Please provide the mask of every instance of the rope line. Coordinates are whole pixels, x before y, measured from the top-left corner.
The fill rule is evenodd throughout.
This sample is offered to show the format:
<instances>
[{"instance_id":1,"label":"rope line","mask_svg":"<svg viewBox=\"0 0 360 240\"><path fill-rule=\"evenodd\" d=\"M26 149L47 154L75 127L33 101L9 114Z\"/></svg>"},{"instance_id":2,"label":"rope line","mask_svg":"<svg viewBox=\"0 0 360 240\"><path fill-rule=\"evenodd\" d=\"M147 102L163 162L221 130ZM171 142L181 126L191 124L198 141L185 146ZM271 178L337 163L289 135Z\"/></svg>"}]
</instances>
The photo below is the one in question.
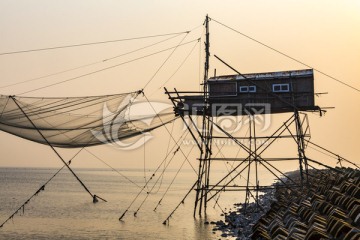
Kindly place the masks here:
<instances>
[{"instance_id":1,"label":"rope line","mask_svg":"<svg viewBox=\"0 0 360 240\"><path fill-rule=\"evenodd\" d=\"M143 174L144 182L146 185L147 180L146 173L146 143L145 134L143 137L144 142L143 143ZM149 188L147 186L147 188L149 192Z\"/></svg>"},{"instance_id":2,"label":"rope line","mask_svg":"<svg viewBox=\"0 0 360 240\"><path fill-rule=\"evenodd\" d=\"M158 202L154 209L153 210L155 213L159 205L161 205L161 203L164 198L173 184L179 173L183 166L186 162L186 159L184 159L181 165L177 171L175 175L165 191L161 198ZM196 145L193 145L190 150L188 154L187 155L188 158L190 154Z\"/></svg>"},{"instance_id":3,"label":"rope line","mask_svg":"<svg viewBox=\"0 0 360 240\"><path fill-rule=\"evenodd\" d=\"M63 165L60 169L56 171L54 175L49 179L33 194L12 214L0 225L0 229L1 228L11 219L12 219L21 209L24 214L25 209L25 205L27 205L31 200L33 198L38 195L41 191L44 191L46 186L50 181L56 177L58 173L59 173L64 169L66 165ZM67 164L70 165L72 160L85 148L82 148L69 160Z\"/></svg>"},{"instance_id":4,"label":"rope line","mask_svg":"<svg viewBox=\"0 0 360 240\"><path fill-rule=\"evenodd\" d=\"M165 60L156 71L153 75L148 81L145 85L143 89L144 90L150 83L155 77L162 68L175 52L180 45L181 47L182 42L185 40L189 33L187 33L181 40L179 43L173 50Z\"/></svg>"},{"instance_id":5,"label":"rope line","mask_svg":"<svg viewBox=\"0 0 360 240\"><path fill-rule=\"evenodd\" d=\"M1 118L6 108L10 98L7 98L5 105L4 103L4 109L3 107L2 111L0 115L0 119Z\"/></svg>"},{"instance_id":6,"label":"rope line","mask_svg":"<svg viewBox=\"0 0 360 240\"><path fill-rule=\"evenodd\" d=\"M187 136L188 132L183 132L183 133L178 140L177 140L172 148L165 157L163 161L159 164L157 168L153 173L151 176L132 201L127 208L119 218L119 221L123 221L122 220L126 214L138 198L140 195L148 185L155 175L160 168L161 166L170 154L175 148L181 140L184 136L184 138ZM177 152L177 148L173 153L173 154L171 158L172 159L178 151Z\"/></svg>"},{"instance_id":7,"label":"rope line","mask_svg":"<svg viewBox=\"0 0 360 240\"><path fill-rule=\"evenodd\" d=\"M173 36L146 46L130 51L108 58L98 61L86 64L76 67L71 68L57 72L38 77L22 81L15 83L2 86L0 86L0 90L1 89L22 84L50 77L58 75L76 70L84 68L102 63L124 56L143 50L147 48L152 47L161 43L165 42L169 40L177 37L182 34L178 34L178 35Z\"/></svg>"},{"instance_id":8,"label":"rope line","mask_svg":"<svg viewBox=\"0 0 360 240\"><path fill-rule=\"evenodd\" d=\"M360 89L357 88L352 86L349 84L322 71L311 66L297 59L270 46L258 40L231 27L212 18L210 19L212 20L220 25L233 31L257 43L277 53L290 59L307 67L312 69L325 76L354 90L358 92L360 92Z\"/></svg>"},{"instance_id":9,"label":"rope line","mask_svg":"<svg viewBox=\"0 0 360 240\"><path fill-rule=\"evenodd\" d=\"M160 175L155 182L151 188L150 191L146 192L146 196L145 197L137 209L134 213L134 216L136 216L138 212L146 201L159 181L164 174L166 170L169 166L176 155L176 154L180 148L181 144L174 153L164 169L162 171ZM186 159L184 159L183 163L180 168L182 168L183 165L186 161ZM188 157L190 153L190 151L187 156ZM191 151L193 149L192 147Z\"/></svg>"},{"instance_id":10,"label":"rope line","mask_svg":"<svg viewBox=\"0 0 360 240\"><path fill-rule=\"evenodd\" d=\"M317 144L305 139L306 142L311 144L316 147L321 149L327 152L328 154L325 153L317 149L310 147L311 148L314 150L319 152L325 155L335 159L337 160L344 161L355 166L355 167L359 169L360 167L355 163L347 159L346 159L335 153ZM332 155L328 155L330 154L331 154Z\"/></svg>"},{"instance_id":11,"label":"rope line","mask_svg":"<svg viewBox=\"0 0 360 240\"><path fill-rule=\"evenodd\" d=\"M37 88L27 91L23 92L17 95L21 95L36 91L50 87L61 84L67 82L75 80L83 77L91 75L108 70L114 68L142 59L167 51L172 49L177 48L180 46L183 46L191 43L195 41L197 41L197 39L179 45L162 50L140 57L136 58L114 65L104 68L88 73L80 75L81 76L74 77L64 80L51 84L47 85Z\"/></svg>"},{"instance_id":12,"label":"rope line","mask_svg":"<svg viewBox=\"0 0 360 240\"><path fill-rule=\"evenodd\" d=\"M160 191L161 186L162 186L165 173L162 176L161 174L161 178L160 183L158 189L154 192L157 193ZM165 156L169 153L170 143L171 143L171 139L169 136L168 144ZM166 167L167 165L166 158L163 164L163 172ZM173 133L174 125L175 125L175 121L173 121L171 130L171 134Z\"/></svg>"},{"instance_id":13,"label":"rope line","mask_svg":"<svg viewBox=\"0 0 360 240\"><path fill-rule=\"evenodd\" d=\"M190 56L200 41L200 37L199 40L199 41L195 43L194 47L191 50L185 58L180 64L178 67L168 79L157 89L150 94L150 98L152 96L158 91L162 88L163 88L165 84L171 80L175 74L179 71Z\"/></svg>"},{"instance_id":14,"label":"rope line","mask_svg":"<svg viewBox=\"0 0 360 240\"><path fill-rule=\"evenodd\" d=\"M161 119L159 114L157 113L156 112L153 106L149 100L144 93L144 96L149 103L151 107L156 114L159 119L164 126L166 130L173 140L175 142L176 142L175 140L173 136L171 134L169 130L163 122L162 119ZM188 159L185 154L180 147L181 146L176 143L176 144L179 148L179 149L182 154L187 160L187 161L194 172L197 174L197 172L194 167Z\"/></svg>"},{"instance_id":15,"label":"rope line","mask_svg":"<svg viewBox=\"0 0 360 240\"><path fill-rule=\"evenodd\" d=\"M36 126L26 114L22 108L20 106L17 101L14 97L11 97L14 102L23 113L29 121L38 132L41 136L55 153L64 164L74 176L94 200L96 197L96 195L93 195L90 191L86 186L75 173L64 160L62 157L50 143L41 132L42 131L38 130Z\"/></svg>"},{"instance_id":16,"label":"rope line","mask_svg":"<svg viewBox=\"0 0 360 240\"><path fill-rule=\"evenodd\" d=\"M59 46L43 48L26 50L14 51L10 52L6 52L0 53L0 57L2 55L7 55L23 53L35 52L42 51L53 50L60 49L77 47L93 45L104 44L118 42L126 41L143 39L150 38L160 37L164 36L175 35L184 33L188 33L188 31L184 31L184 32L171 33L165 34L154 35L138 37L129 38L114 40L105 41L95 42L86 43L76 44L71 45Z\"/></svg>"},{"instance_id":17,"label":"rope line","mask_svg":"<svg viewBox=\"0 0 360 240\"><path fill-rule=\"evenodd\" d=\"M88 153L104 164L114 171L127 180L131 183L135 185L136 187L140 188L142 187L137 184L137 183L133 181L129 178L113 167L107 163L99 157L90 151L91 150L85 149Z\"/></svg>"},{"instance_id":18,"label":"rope line","mask_svg":"<svg viewBox=\"0 0 360 240\"><path fill-rule=\"evenodd\" d=\"M199 43L200 41L200 37L197 42L195 44L191 50L185 58L181 63L179 66L169 78L157 89L159 89L163 88L166 83L170 81L173 77L181 68L187 60L191 55L196 47Z\"/></svg>"}]
</instances>

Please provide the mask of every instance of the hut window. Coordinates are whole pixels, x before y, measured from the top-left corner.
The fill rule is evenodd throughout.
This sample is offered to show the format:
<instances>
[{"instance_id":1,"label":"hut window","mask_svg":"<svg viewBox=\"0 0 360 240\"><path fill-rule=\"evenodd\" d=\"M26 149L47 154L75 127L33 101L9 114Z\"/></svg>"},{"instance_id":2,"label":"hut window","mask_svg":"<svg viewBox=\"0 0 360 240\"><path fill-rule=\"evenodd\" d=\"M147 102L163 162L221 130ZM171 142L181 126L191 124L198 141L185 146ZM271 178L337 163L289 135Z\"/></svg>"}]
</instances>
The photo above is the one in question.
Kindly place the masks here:
<instances>
[{"instance_id":1,"label":"hut window","mask_svg":"<svg viewBox=\"0 0 360 240\"><path fill-rule=\"evenodd\" d=\"M256 92L256 86L240 86L239 90L241 93L245 93L249 92L251 93Z\"/></svg>"},{"instance_id":2,"label":"hut window","mask_svg":"<svg viewBox=\"0 0 360 240\"><path fill-rule=\"evenodd\" d=\"M289 92L290 90L290 85L288 84L273 84L273 92Z\"/></svg>"},{"instance_id":3,"label":"hut window","mask_svg":"<svg viewBox=\"0 0 360 240\"><path fill-rule=\"evenodd\" d=\"M249 86L249 92L256 92L256 86Z\"/></svg>"},{"instance_id":4,"label":"hut window","mask_svg":"<svg viewBox=\"0 0 360 240\"><path fill-rule=\"evenodd\" d=\"M240 92L248 92L249 90L248 86L240 86Z\"/></svg>"}]
</instances>

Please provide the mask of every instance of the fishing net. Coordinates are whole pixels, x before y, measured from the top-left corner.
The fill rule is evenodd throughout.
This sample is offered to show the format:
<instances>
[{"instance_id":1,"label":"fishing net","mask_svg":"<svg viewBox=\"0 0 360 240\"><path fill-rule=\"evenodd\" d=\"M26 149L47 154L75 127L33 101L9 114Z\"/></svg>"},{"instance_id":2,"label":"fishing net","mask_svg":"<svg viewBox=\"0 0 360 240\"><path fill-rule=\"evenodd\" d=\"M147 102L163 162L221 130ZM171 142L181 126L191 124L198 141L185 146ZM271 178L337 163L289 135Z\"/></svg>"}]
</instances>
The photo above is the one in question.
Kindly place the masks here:
<instances>
[{"instance_id":1,"label":"fishing net","mask_svg":"<svg viewBox=\"0 0 360 240\"><path fill-rule=\"evenodd\" d=\"M140 91L128 93L102 96L81 97L53 98L19 97L0 95L0 130L32 141L44 144L50 144L55 147L70 148L85 147L117 142L122 139L126 139L143 134L174 120L174 116L171 111L167 111L162 108L154 109L152 105L146 104L139 105L136 101L136 97L140 94Z\"/></svg>"}]
</instances>

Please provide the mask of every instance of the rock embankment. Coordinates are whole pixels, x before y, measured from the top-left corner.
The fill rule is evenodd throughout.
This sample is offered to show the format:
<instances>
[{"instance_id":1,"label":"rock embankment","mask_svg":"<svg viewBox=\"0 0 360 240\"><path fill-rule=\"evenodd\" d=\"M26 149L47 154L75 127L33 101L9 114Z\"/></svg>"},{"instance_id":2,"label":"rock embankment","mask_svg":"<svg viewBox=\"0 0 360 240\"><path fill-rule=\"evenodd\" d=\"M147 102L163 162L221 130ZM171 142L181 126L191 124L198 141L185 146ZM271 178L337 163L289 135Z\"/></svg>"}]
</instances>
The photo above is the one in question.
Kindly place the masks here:
<instances>
[{"instance_id":1,"label":"rock embankment","mask_svg":"<svg viewBox=\"0 0 360 240\"><path fill-rule=\"evenodd\" d=\"M309 171L308 177L304 179L303 186L301 187L299 174L295 173L288 175L292 180L284 182L287 184L275 184L275 191L267 191L260 199L260 204L263 208L262 212L254 202L248 205L245 213L244 205L239 204L236 211L231 211L225 215L225 222L221 221L216 222L216 226L214 230L222 231L222 237L234 237L238 239L292 239L296 240L323 239L334 239L355 240L360 239L360 170L348 168L337 168L328 170L315 170Z\"/></svg>"},{"instance_id":2,"label":"rock embankment","mask_svg":"<svg viewBox=\"0 0 360 240\"><path fill-rule=\"evenodd\" d=\"M266 190L262 190L263 195L259 195L259 205L253 202L246 205L246 210L245 208L245 204L239 203L234 205L234 210L229 212L224 215L225 221L221 220L216 222L211 223L216 225L213 229L213 231L222 231L221 237L233 237L239 239L250 239L252 232L252 228L257 222L265 212L266 212L270 209L271 203L275 200L274 195L274 190L270 189Z\"/></svg>"}]
</instances>

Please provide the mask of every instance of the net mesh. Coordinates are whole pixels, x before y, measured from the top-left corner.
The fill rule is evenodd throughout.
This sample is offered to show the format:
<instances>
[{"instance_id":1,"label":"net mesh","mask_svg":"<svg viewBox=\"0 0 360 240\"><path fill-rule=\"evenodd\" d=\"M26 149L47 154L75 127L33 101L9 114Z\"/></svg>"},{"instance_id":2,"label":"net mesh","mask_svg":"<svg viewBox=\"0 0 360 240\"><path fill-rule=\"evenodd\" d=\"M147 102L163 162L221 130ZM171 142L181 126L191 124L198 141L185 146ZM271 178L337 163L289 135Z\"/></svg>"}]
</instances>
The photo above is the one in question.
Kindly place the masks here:
<instances>
[{"instance_id":1,"label":"net mesh","mask_svg":"<svg viewBox=\"0 0 360 240\"><path fill-rule=\"evenodd\" d=\"M0 130L38 143L47 144L47 140L53 147L71 148L92 146L116 142L120 140L130 138L152 130L175 119L170 111L157 113L153 110L145 109L141 115L131 114L131 110L135 99L140 92L132 92L128 93L102 96L80 97L53 98L18 97L0 95ZM152 112L147 115L146 112Z\"/></svg>"}]
</instances>

